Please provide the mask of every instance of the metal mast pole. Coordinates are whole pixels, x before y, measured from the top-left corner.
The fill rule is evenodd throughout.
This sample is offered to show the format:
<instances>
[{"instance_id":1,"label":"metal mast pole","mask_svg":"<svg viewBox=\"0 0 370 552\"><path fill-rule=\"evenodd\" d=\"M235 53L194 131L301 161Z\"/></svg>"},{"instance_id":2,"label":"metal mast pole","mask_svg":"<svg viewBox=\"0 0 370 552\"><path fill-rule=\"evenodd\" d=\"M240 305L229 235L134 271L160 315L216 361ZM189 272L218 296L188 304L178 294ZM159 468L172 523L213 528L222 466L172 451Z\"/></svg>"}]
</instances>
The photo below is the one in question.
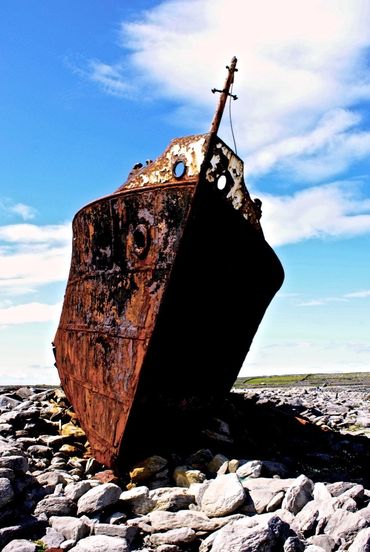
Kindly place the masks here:
<instances>
[{"instance_id":1,"label":"metal mast pole","mask_svg":"<svg viewBox=\"0 0 370 552\"><path fill-rule=\"evenodd\" d=\"M220 124L228 96L231 96L234 100L238 99L236 95L230 94L230 89L234 81L234 74L237 70L236 68L237 58L233 56L230 66L225 67L228 69L228 73L223 90L213 89L212 90L213 93L220 92L219 103L211 124L210 133L213 134L217 134Z\"/></svg>"}]
</instances>

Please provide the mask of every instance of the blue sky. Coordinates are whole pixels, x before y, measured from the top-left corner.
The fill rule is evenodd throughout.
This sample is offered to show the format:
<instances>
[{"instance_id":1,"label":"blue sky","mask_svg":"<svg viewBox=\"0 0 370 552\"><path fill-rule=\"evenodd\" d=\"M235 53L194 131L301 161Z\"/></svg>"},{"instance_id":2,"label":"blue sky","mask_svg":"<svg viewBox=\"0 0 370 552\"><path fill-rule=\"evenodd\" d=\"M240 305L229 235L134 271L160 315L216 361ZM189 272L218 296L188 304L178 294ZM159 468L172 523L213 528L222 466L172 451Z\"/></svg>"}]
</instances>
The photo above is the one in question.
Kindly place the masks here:
<instances>
[{"instance_id":1,"label":"blue sky","mask_svg":"<svg viewBox=\"0 0 370 552\"><path fill-rule=\"evenodd\" d=\"M58 381L50 346L56 328L69 267L72 215L90 200L112 192L123 182L134 163L158 156L173 137L208 131L216 100L209 89L223 85L225 66L235 54L239 60L234 91L240 99L231 105L239 155L244 159L247 185L253 196L263 199L263 227L267 238L283 262L287 279L264 319L241 374L370 370L370 109L370 4L359 0L259 0L187 0L122 2L118 0L1 0L0 7L0 281L0 383L53 383ZM231 144L229 124L225 117L219 135Z\"/></svg>"}]
</instances>

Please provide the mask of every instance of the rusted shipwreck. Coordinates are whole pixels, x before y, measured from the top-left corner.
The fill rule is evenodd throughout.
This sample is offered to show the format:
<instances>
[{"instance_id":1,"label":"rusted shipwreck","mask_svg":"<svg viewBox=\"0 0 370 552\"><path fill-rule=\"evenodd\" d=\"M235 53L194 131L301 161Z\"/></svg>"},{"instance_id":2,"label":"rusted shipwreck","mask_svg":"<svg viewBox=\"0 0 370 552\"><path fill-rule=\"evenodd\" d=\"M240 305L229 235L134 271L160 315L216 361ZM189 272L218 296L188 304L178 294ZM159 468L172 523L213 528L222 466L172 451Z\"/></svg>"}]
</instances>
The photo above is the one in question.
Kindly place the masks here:
<instances>
[{"instance_id":1,"label":"rusted shipwreck","mask_svg":"<svg viewBox=\"0 0 370 552\"><path fill-rule=\"evenodd\" d=\"M86 433L95 457L106 466L116 466L131 425L131 434L144 416L149 433L156 410L164 408L169 421L175 411L185 411L192 404L223 396L229 391L236 378L267 307L283 280L283 269L277 257L265 240L260 224L261 202L251 199L243 179L243 161L216 135L234 76L236 61L235 57L228 69L228 74L209 133L174 139L162 155L142 168L136 168L118 190L83 207L74 217L72 262L60 322L54 341L56 364L63 387Z\"/></svg>"}]
</instances>

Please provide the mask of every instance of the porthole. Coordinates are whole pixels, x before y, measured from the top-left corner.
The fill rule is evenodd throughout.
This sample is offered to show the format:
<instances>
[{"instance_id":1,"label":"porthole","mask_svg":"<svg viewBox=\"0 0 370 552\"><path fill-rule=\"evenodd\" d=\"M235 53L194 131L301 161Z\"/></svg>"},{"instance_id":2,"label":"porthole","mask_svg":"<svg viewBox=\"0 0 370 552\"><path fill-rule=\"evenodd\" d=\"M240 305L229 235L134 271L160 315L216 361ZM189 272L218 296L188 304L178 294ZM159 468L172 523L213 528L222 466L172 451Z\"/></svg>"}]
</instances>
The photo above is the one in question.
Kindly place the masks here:
<instances>
[{"instance_id":1,"label":"porthole","mask_svg":"<svg viewBox=\"0 0 370 552\"><path fill-rule=\"evenodd\" d=\"M218 178L216 184L218 190L223 191L225 190L228 183L227 178L225 174L221 174Z\"/></svg>"},{"instance_id":2,"label":"porthole","mask_svg":"<svg viewBox=\"0 0 370 552\"><path fill-rule=\"evenodd\" d=\"M150 243L150 238L149 234L148 229L144 224L139 224L133 232L133 241L134 251L136 255L140 258L144 258L146 256Z\"/></svg>"},{"instance_id":3,"label":"porthole","mask_svg":"<svg viewBox=\"0 0 370 552\"><path fill-rule=\"evenodd\" d=\"M173 168L173 173L176 179L180 179L183 178L186 172L186 166L184 161L182 160L178 160L174 163Z\"/></svg>"}]
</instances>

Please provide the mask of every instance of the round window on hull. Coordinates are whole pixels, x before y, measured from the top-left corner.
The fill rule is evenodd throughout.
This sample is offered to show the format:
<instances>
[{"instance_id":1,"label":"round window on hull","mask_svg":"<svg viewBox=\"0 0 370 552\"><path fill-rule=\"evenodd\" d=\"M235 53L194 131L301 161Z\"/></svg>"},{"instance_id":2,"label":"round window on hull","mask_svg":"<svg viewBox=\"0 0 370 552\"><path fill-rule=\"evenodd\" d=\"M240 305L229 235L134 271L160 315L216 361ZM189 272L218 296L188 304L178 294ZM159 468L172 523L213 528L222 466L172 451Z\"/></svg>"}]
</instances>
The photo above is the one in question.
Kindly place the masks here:
<instances>
[{"instance_id":1,"label":"round window on hull","mask_svg":"<svg viewBox=\"0 0 370 552\"><path fill-rule=\"evenodd\" d=\"M177 160L173 165L173 174L176 179L180 179L184 177L186 173L186 165L184 161L180 159L181 160Z\"/></svg>"}]
</instances>

